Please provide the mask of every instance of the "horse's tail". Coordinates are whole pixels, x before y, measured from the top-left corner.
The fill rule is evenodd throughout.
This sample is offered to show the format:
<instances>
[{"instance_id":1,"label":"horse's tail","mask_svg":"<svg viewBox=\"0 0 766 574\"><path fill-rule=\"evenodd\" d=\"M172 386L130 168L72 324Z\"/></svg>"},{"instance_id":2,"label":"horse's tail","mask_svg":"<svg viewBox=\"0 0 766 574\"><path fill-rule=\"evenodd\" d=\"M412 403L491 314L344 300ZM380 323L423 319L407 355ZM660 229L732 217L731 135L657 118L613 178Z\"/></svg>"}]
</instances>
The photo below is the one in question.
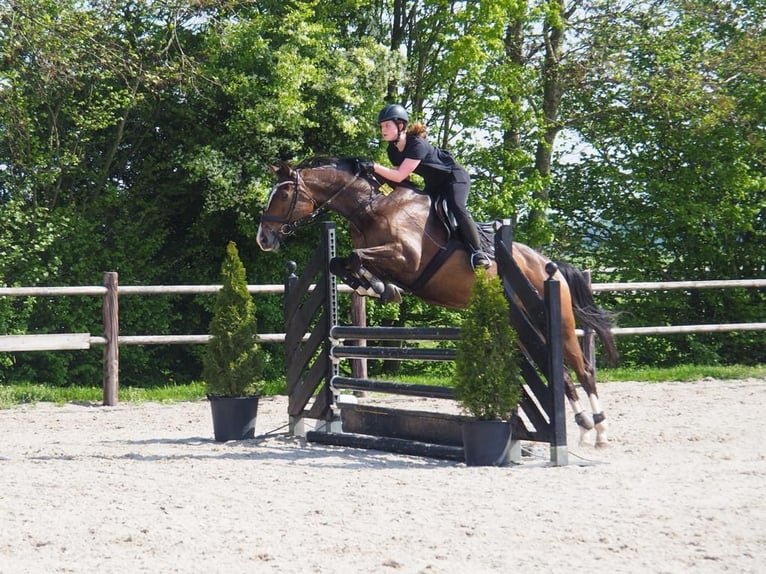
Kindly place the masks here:
<instances>
[{"instance_id":1,"label":"horse's tail","mask_svg":"<svg viewBox=\"0 0 766 574\"><path fill-rule=\"evenodd\" d=\"M614 325L614 315L600 307L595 303L591 289L585 274L573 265L565 262L555 262L568 284L572 300L573 311L577 320L583 325L591 328L596 332L604 347L607 365L612 366L617 364L619 356L616 346L615 339L611 329Z\"/></svg>"}]
</instances>

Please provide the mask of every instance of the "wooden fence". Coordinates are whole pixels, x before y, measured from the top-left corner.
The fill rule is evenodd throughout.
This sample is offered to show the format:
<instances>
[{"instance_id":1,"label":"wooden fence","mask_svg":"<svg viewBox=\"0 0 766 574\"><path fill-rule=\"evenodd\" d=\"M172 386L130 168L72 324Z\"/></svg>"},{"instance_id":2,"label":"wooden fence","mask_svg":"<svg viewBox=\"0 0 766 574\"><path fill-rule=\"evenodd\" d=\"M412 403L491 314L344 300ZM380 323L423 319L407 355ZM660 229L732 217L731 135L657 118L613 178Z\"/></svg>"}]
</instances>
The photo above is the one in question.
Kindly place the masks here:
<instances>
[{"instance_id":1,"label":"wooden fence","mask_svg":"<svg viewBox=\"0 0 766 574\"><path fill-rule=\"evenodd\" d=\"M0 352L72 350L88 349L94 346L104 345L104 405L111 406L118 403L119 363L119 346L132 345L205 344L210 340L210 335L143 335L119 336L119 308L118 301L120 296L169 294L175 295L217 293L222 285L181 285L119 286L117 272L105 272L103 286L41 287L0 287L0 296L14 297L59 296L94 296L103 298L103 336L96 336L89 333L38 334L32 335L0 335ZM766 279L617 283L593 283L592 288L594 293L605 291L643 291L681 289L735 288L766 288ZM615 336L628 335L659 335L693 333L766 330L766 322L613 328ZM250 294L284 294L284 285L278 284L248 285ZM285 339L285 333L259 334L257 342L272 343L282 343ZM344 285L338 287L339 291L349 293L351 289Z\"/></svg>"}]
</instances>

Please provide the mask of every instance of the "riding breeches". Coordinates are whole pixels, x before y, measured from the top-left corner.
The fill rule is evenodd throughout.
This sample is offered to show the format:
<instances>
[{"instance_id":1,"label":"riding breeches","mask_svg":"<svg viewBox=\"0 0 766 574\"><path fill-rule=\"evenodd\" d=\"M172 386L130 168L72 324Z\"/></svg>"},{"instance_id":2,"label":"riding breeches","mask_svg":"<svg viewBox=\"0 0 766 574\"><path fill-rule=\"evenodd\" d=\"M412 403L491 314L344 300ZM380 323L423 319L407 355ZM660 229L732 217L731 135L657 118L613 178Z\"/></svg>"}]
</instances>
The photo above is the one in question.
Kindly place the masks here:
<instances>
[{"instance_id":1,"label":"riding breeches","mask_svg":"<svg viewBox=\"0 0 766 574\"><path fill-rule=\"evenodd\" d=\"M428 189L436 186L428 186L426 191L433 192L431 196L438 195L444 197L447 202L449 210L454 216L458 226L458 230L463 240L472 251L481 250L481 243L476 225L466 206L470 188L470 178L467 172L463 170L454 170L449 178L442 182L437 189Z\"/></svg>"}]
</instances>

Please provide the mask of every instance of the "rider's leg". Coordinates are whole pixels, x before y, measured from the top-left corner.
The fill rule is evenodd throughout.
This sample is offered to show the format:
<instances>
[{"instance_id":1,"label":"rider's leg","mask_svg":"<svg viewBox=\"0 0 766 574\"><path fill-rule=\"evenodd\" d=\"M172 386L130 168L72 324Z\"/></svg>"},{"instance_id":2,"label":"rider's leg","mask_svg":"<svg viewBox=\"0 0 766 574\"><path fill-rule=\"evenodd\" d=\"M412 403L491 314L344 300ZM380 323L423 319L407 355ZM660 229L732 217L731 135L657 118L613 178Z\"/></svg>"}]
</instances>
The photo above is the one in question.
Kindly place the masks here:
<instances>
[{"instance_id":1,"label":"rider's leg","mask_svg":"<svg viewBox=\"0 0 766 574\"><path fill-rule=\"evenodd\" d=\"M475 222L468 212L463 207L463 210L453 210L457 221L459 230L464 242L470 250L472 259L472 265L475 267L482 267L486 268L491 266L491 262L487 254L481 250L481 244L478 231Z\"/></svg>"},{"instance_id":2,"label":"rider's leg","mask_svg":"<svg viewBox=\"0 0 766 574\"><path fill-rule=\"evenodd\" d=\"M456 218L458 228L463 240L469 249L472 255L471 260L474 267L488 267L492 264L489 258L481 249L481 242L476 224L467 209L466 204L470 185L469 181L452 181L451 192L446 194L447 202L450 210ZM467 179L467 172L464 177Z\"/></svg>"}]
</instances>

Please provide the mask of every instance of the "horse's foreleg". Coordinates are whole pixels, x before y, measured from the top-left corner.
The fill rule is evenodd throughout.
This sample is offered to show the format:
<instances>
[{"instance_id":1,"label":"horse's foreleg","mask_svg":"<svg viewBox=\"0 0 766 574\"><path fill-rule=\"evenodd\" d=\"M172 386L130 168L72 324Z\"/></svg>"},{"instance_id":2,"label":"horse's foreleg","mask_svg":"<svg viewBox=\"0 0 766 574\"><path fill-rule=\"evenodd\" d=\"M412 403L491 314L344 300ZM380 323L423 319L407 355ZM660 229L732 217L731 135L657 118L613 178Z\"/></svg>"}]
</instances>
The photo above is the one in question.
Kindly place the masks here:
<instances>
[{"instance_id":1,"label":"horse's foreleg","mask_svg":"<svg viewBox=\"0 0 766 574\"><path fill-rule=\"evenodd\" d=\"M356 273L368 283L373 291L379 296L383 294L385 290L385 285L383 281L374 275L361 265L354 269Z\"/></svg>"},{"instance_id":2,"label":"horse's foreleg","mask_svg":"<svg viewBox=\"0 0 766 574\"><path fill-rule=\"evenodd\" d=\"M359 295L366 296L379 297L385 302L391 302L402 303L401 290L390 282L385 282L364 267L361 260L356 253L352 253L348 258L342 258L336 257L331 260L330 267L331 272L342 279L345 283L351 286Z\"/></svg>"},{"instance_id":3,"label":"horse's foreleg","mask_svg":"<svg viewBox=\"0 0 766 574\"><path fill-rule=\"evenodd\" d=\"M330 272L361 295L366 296L375 296L381 294L375 292L371 283L358 273L358 269L350 269L348 258L333 257L330 262Z\"/></svg>"},{"instance_id":4,"label":"horse's foreleg","mask_svg":"<svg viewBox=\"0 0 766 574\"><path fill-rule=\"evenodd\" d=\"M400 288L389 281L382 279L365 267L365 262L370 262L376 271L391 276L397 274L390 271L391 265L398 272L405 270L406 258L403 258L401 249L397 249L395 244L353 250L348 258L348 265L351 270L368 282L377 295L385 302L402 303L402 292Z\"/></svg>"}]
</instances>

